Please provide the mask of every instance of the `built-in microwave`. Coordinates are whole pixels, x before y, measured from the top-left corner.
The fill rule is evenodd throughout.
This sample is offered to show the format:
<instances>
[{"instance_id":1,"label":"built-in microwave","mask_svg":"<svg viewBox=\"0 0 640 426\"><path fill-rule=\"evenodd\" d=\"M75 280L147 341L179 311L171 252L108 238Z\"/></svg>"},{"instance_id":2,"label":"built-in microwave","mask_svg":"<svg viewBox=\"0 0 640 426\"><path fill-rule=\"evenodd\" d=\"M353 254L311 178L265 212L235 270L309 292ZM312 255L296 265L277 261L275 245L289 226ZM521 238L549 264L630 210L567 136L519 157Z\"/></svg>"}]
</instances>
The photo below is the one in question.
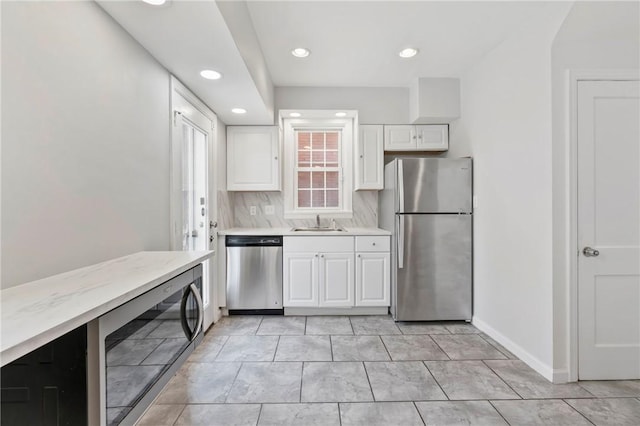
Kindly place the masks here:
<instances>
[{"instance_id":1,"label":"built-in microwave","mask_svg":"<svg viewBox=\"0 0 640 426\"><path fill-rule=\"evenodd\" d=\"M101 426L124 425L133 425L196 346L202 339L203 309L202 296L202 266L199 265L118 307L99 318L97 337L99 345L99 407L93 407L99 411Z\"/></svg>"}]
</instances>

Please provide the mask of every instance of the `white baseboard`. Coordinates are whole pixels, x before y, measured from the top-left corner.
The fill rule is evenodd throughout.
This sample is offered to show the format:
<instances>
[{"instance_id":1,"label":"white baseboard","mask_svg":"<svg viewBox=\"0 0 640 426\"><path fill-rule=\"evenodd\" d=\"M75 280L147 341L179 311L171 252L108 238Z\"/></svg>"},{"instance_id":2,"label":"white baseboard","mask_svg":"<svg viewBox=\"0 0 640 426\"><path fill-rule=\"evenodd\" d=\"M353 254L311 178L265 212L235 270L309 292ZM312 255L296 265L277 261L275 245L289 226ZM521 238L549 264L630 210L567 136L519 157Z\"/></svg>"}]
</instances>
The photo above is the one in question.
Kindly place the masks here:
<instances>
[{"instance_id":1,"label":"white baseboard","mask_svg":"<svg viewBox=\"0 0 640 426\"><path fill-rule=\"evenodd\" d=\"M551 366L541 361L519 345L496 330L478 317L474 316L472 320L472 324L491 337L548 380L554 383L564 383L568 381L568 371L565 369L554 370Z\"/></svg>"},{"instance_id":2,"label":"white baseboard","mask_svg":"<svg viewBox=\"0 0 640 426\"><path fill-rule=\"evenodd\" d=\"M568 383L569 381L569 373L568 369L564 368L566 369L554 369L553 372L553 383L557 384L562 383Z\"/></svg>"}]
</instances>

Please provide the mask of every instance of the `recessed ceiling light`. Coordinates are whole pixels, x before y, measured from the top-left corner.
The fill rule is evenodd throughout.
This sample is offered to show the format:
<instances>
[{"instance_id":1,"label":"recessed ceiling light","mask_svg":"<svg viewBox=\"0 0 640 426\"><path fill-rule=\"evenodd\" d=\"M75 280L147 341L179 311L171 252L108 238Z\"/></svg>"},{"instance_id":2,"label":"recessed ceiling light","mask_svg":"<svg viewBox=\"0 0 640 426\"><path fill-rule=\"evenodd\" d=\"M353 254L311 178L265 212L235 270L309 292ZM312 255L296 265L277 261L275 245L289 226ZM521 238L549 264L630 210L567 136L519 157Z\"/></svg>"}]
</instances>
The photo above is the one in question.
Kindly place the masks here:
<instances>
[{"instance_id":1,"label":"recessed ceiling light","mask_svg":"<svg viewBox=\"0 0 640 426\"><path fill-rule=\"evenodd\" d=\"M405 48L399 52L399 56L402 58L409 58L413 57L418 54L418 49L414 48Z\"/></svg>"},{"instance_id":2,"label":"recessed ceiling light","mask_svg":"<svg viewBox=\"0 0 640 426\"><path fill-rule=\"evenodd\" d=\"M203 78L211 80L216 80L221 78L222 76L219 72L212 70L203 70L199 73Z\"/></svg>"},{"instance_id":3,"label":"recessed ceiling light","mask_svg":"<svg viewBox=\"0 0 640 426\"><path fill-rule=\"evenodd\" d=\"M158 6L165 4L167 0L141 0L144 2L151 5Z\"/></svg>"},{"instance_id":4,"label":"recessed ceiling light","mask_svg":"<svg viewBox=\"0 0 640 426\"><path fill-rule=\"evenodd\" d=\"M300 47L298 48L294 48L291 52L292 55L299 58L303 58L308 56L310 55L310 51L309 50L305 48Z\"/></svg>"},{"instance_id":5,"label":"recessed ceiling light","mask_svg":"<svg viewBox=\"0 0 640 426\"><path fill-rule=\"evenodd\" d=\"M242 108L233 108L231 111L236 114L245 114L247 112L246 109Z\"/></svg>"},{"instance_id":6,"label":"recessed ceiling light","mask_svg":"<svg viewBox=\"0 0 640 426\"><path fill-rule=\"evenodd\" d=\"M288 115L291 117L292 117L296 118L301 116L301 113L296 112L292 112Z\"/></svg>"},{"instance_id":7,"label":"recessed ceiling light","mask_svg":"<svg viewBox=\"0 0 640 426\"><path fill-rule=\"evenodd\" d=\"M335 115L337 117L346 117L347 113L345 112L336 112Z\"/></svg>"}]
</instances>

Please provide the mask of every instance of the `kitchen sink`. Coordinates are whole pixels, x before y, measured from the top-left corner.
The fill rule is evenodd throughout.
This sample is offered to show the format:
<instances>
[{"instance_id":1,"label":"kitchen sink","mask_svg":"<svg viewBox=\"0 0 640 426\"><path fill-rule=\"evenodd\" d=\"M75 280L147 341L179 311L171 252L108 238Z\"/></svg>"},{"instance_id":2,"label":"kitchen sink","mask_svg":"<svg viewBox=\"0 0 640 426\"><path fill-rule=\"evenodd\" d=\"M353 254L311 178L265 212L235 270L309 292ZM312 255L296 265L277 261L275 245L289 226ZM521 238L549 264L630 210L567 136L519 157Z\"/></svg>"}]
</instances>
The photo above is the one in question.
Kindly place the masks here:
<instances>
[{"instance_id":1,"label":"kitchen sink","mask_svg":"<svg viewBox=\"0 0 640 426\"><path fill-rule=\"evenodd\" d=\"M295 227L290 230L294 232L302 231L323 232L332 232L336 231L341 232L346 232L346 228L336 227L337 228L331 227Z\"/></svg>"}]
</instances>

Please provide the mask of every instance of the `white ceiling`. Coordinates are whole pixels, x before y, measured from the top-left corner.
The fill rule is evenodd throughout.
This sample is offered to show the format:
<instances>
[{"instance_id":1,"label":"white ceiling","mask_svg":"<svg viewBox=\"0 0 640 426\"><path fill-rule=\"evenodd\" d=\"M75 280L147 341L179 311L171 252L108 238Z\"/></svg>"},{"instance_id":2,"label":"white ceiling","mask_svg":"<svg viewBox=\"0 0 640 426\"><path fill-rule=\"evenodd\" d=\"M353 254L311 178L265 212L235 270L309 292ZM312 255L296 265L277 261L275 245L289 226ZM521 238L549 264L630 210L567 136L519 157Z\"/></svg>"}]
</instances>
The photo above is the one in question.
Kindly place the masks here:
<instances>
[{"instance_id":1,"label":"white ceiling","mask_svg":"<svg viewBox=\"0 0 640 426\"><path fill-rule=\"evenodd\" d=\"M423 1L318 1L286 0L282 1L248 1L247 5L249 25L251 20L267 67L261 75L270 75L274 86L347 87L408 87L416 77L458 77L469 66L496 46L529 17L546 7L546 2L504 1L493 2ZM150 6L138 0L119 1L97 0L101 7L119 23L163 65L201 98L227 124L273 124L273 105L260 94L261 82L254 81L255 69L249 69L253 61L239 50L247 41L234 39L230 27L238 34L238 25L228 13L223 14L214 0L195 1L173 0L163 7ZM203 68L217 69L224 77L216 81L203 80L198 73ZM396 52L407 46L417 47L421 53L413 59L400 59ZM291 48L305 46L313 52L307 59L296 59L290 53ZM230 113L232 107L243 107L249 112L242 116Z\"/></svg>"},{"instance_id":2,"label":"white ceiling","mask_svg":"<svg viewBox=\"0 0 640 426\"><path fill-rule=\"evenodd\" d=\"M532 14L545 6L544 2L501 1L495 2L413 1L249 1L248 8L275 86L343 86L408 87L413 79L419 77L458 77L466 68L493 48ZM401 59L397 53L406 46L417 47L421 53L412 59ZM312 54L304 59L297 59L290 54L290 49L301 46L310 49Z\"/></svg>"}]
</instances>

